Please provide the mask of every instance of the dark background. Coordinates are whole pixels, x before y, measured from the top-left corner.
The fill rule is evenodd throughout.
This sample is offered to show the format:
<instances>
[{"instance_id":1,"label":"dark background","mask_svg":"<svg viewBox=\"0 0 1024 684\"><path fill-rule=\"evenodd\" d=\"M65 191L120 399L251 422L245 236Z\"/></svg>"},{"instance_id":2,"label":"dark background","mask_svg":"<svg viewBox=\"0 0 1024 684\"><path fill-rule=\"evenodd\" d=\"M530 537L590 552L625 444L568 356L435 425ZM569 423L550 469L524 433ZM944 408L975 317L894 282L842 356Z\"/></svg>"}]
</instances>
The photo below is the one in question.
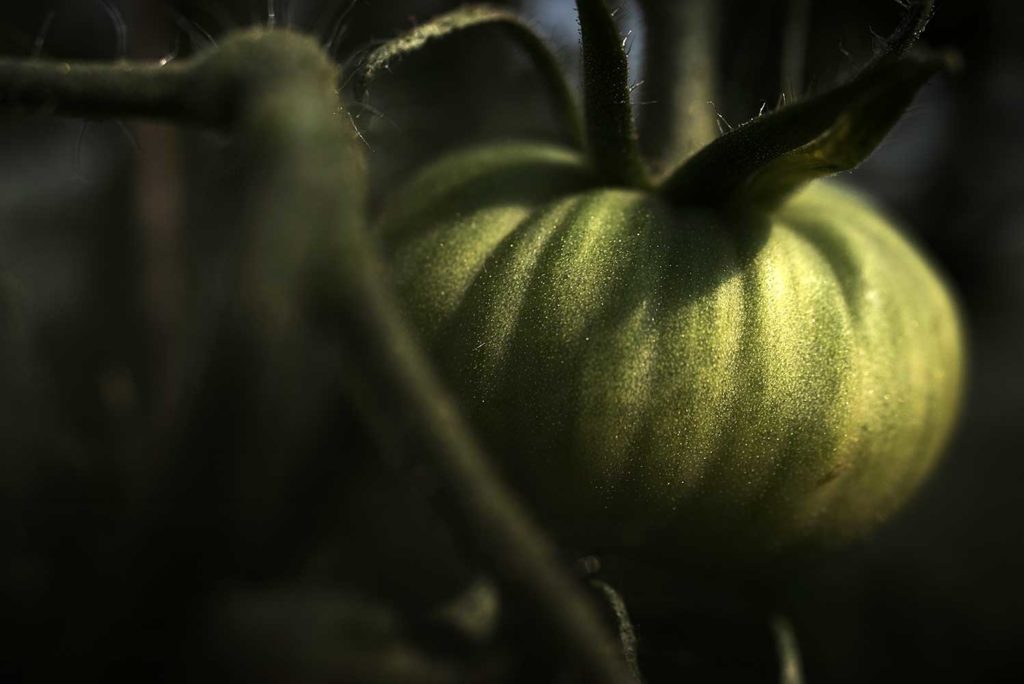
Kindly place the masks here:
<instances>
[{"instance_id":1,"label":"dark background","mask_svg":"<svg viewBox=\"0 0 1024 684\"><path fill-rule=\"evenodd\" d=\"M336 390L336 419L322 431L324 444L343 444L344 466L315 459L301 474L281 465L290 493L276 498L259 482L222 507L204 469L174 499L192 522L162 533L161 550L124 548L143 491L165 472L141 435L168 422L182 330L194 309L184 279L217 262L202 260L210 247L192 226L216 229L204 215L224 143L219 137L152 123L74 121L0 113L0 273L24 302L9 328L34 358L32 369L0 367L1 374L50 407L45 418L30 414L46 435L46 448L16 436L0 448L5 559L0 570L0 618L18 633L0 647L0 678L43 682L70 665L84 681L120 674L169 679L217 676L274 681L265 651L290 681L341 681L321 655L356 633L362 651L390 659L440 648L447 658L477 658L431 642L442 627L407 628L393 647L395 614L421 616L462 577L460 561L421 562L417 554L453 556L446 533L434 529L428 506L376 462ZM1024 356L1024 75L1024 4L1011 0L941 0L924 42L960 51L964 69L930 83L883 146L847 180L877 196L945 271L962 303L970 343L970 385L960 428L944 462L916 499L870 541L825 559L794 578L786 603L801 643L808 681L1019 680L1024 669ZM558 138L558 130L527 61L500 33L488 30L452 39L399 65L372 89L371 109L353 108L353 122L366 138L375 207L417 165L457 145L508 137ZM122 33L103 2L4 1L0 9L0 53L95 59L184 57L231 28L266 21L264 3L246 0L182 3L121 0ZM677 630L645 624L640 614L641 663L652 683L686 676L731 681L771 681L775 674L766 632L750 619L686 615ZM720 57L724 75L716 110L738 124L778 98L777 59L785 2L726 2ZM863 61L899 18L899 6L890 0L813 3L807 81L825 85ZM349 3L292 1L290 19L297 28L324 37L341 25L334 53L342 61L456 3L423 1L356 2L336 25ZM578 69L575 19L570 0L514 2L556 43L570 68ZM488 648L476 673L512 672L539 682L557 667L516 653L514 629ZM637 11L627 2L621 21L636 30L632 53L639 78L643 38ZM17 436L25 413L7 395L0 426Z\"/></svg>"}]
</instances>

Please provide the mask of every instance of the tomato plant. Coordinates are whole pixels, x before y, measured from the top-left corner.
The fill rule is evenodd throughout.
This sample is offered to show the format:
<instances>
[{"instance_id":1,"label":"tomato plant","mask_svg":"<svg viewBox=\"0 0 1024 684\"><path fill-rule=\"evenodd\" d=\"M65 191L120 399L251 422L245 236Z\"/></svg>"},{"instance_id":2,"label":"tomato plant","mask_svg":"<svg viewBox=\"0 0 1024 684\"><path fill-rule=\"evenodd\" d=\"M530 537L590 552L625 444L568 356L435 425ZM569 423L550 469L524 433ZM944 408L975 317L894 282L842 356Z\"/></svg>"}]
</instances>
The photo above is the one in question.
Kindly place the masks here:
<instances>
[{"instance_id":1,"label":"tomato plant","mask_svg":"<svg viewBox=\"0 0 1024 684\"><path fill-rule=\"evenodd\" d=\"M332 48L342 25L338 22L324 45L275 26L278 5L269 1L266 28L233 32L196 56L157 62L73 63L38 58L0 59L0 106L79 117L157 117L217 131L224 166L214 188L196 188L201 259L173 285L183 290L174 361L151 375L132 366L106 377L107 408L85 386L66 405L93 415L112 439L91 441L62 428L68 409L29 387L37 376L33 332L20 318L18 289L0 278L0 403L10 409L2 422L7 447L41 461L110 463L99 520L22 535L55 514L46 486L35 486L36 463L12 469L12 553L20 568L4 586L4 600L20 595L25 575L53 573L53 582L19 607L43 668L69 644L97 679L128 649L142 670L187 632L204 634L191 657L235 649L249 667L348 681L368 671L404 681L403 665L431 680L462 681L482 672L562 673L563 659L597 682L622 683L638 675L636 647L622 597L601 578L582 582L567 569L567 554L594 553L656 561L678 581L679 569L708 562L736 567L860 536L899 507L928 473L953 425L962 381L962 341L956 308L940 276L871 201L820 177L855 167L880 142L925 81L952 62L947 55L911 48L930 17L931 2L908 3L905 18L874 59L838 86L788 103L717 137L705 101L715 86L708 46L715 2L685 2L686 21L696 24L680 54L657 47L682 4L645 1L654 67L672 94L672 116L646 129L647 158L640 154L621 35L603 0L578 0L584 70L583 111L557 62L526 21L505 10L471 5L431 21L375 50L354 76L358 95L395 59L454 32L489 25L508 29L537 63L568 135L563 146L523 140L454 152L389 198L372 234L368 229L365 162ZM423 575L386 598L411 614L427 605L432 615L408 617L365 595L325 597L322 586L373 594L387 564L400 566L395 584ZM356 484L363 432L347 433L352 418L395 460ZM439 554L463 588L474 573L486 576L450 602L427 589ZM412 524L417 505L392 518L396 502L424 492L433 493L440 526ZM552 662L537 665L519 638L535 629ZM788 622L772 619L784 660L796 661ZM413 471L413 485L357 487ZM142 407L116 426L106 413L136 402ZM283 627L265 648L261 627L284 616ZM325 554L349 571L340 579L322 566ZM301 637L313 623L323 646ZM167 626L146 630L157 614Z\"/></svg>"},{"instance_id":2,"label":"tomato plant","mask_svg":"<svg viewBox=\"0 0 1024 684\"><path fill-rule=\"evenodd\" d=\"M586 142L576 148L518 142L460 151L431 165L392 200L379 225L406 311L474 425L507 474L547 523L580 550L674 557L758 558L808 543L833 544L861 536L897 509L929 473L953 426L962 383L963 346L956 307L941 277L871 201L820 177L853 167L877 145L922 83L945 62L939 55L907 51L931 12L926 3L913 9L881 54L852 79L829 91L765 114L701 147L664 177L653 179L636 149L622 50L612 18L599 1L578 3L583 38ZM464 9L418 30L421 37L441 28L506 17ZM370 73L418 41L385 46L368 61ZM565 105L565 88L552 88Z\"/></svg>"}]
</instances>

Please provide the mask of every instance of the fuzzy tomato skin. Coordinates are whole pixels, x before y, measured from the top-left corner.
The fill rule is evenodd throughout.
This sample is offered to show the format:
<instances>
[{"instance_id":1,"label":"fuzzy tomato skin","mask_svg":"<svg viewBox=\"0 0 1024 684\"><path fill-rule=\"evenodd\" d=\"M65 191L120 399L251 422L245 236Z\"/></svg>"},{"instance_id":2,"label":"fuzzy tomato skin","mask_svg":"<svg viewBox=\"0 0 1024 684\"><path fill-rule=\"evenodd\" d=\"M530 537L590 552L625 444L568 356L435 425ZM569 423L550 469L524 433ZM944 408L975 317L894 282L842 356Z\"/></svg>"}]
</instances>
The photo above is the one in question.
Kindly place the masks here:
<instances>
[{"instance_id":1,"label":"fuzzy tomato skin","mask_svg":"<svg viewBox=\"0 0 1024 684\"><path fill-rule=\"evenodd\" d=\"M954 423L962 383L963 345L957 311L945 286L919 254L863 199L830 183L814 182L773 213L731 219L706 210L673 208L651 192L598 187L583 159L573 152L549 146L513 144L462 152L429 167L399 196L382 219L380 230L408 316L479 434L502 468L546 523L582 551L638 552L658 556L770 556L803 543L829 543L859 536L892 513L928 474Z\"/></svg>"}]
</instances>

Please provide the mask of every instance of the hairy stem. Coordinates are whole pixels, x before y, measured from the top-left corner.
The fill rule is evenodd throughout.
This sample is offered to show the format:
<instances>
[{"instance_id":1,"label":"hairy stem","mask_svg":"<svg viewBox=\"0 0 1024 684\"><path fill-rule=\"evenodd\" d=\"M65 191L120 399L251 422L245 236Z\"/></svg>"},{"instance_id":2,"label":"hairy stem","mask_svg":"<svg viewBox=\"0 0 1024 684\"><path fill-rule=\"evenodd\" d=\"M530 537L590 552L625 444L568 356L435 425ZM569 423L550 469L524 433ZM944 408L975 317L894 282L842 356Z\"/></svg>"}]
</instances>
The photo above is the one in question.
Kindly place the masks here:
<instances>
[{"instance_id":1,"label":"hairy stem","mask_svg":"<svg viewBox=\"0 0 1024 684\"><path fill-rule=\"evenodd\" d=\"M647 169L640 154L630 97L627 59L623 46L625 41L620 35L604 0L576 0L581 31L586 129L589 153L598 172L608 183L636 187L647 187L649 183Z\"/></svg>"},{"instance_id":2,"label":"hairy stem","mask_svg":"<svg viewBox=\"0 0 1024 684\"><path fill-rule=\"evenodd\" d=\"M417 51L427 44L453 34L479 27L496 26L504 29L529 55L540 74L573 145L582 150L586 141L579 107L557 59L545 41L523 18L507 10L481 5L469 5L442 15L378 47L365 59L353 81L353 90L357 100L365 99L370 84L380 72L388 70L393 62Z\"/></svg>"},{"instance_id":3,"label":"hairy stem","mask_svg":"<svg viewBox=\"0 0 1024 684\"><path fill-rule=\"evenodd\" d=\"M0 58L0 107L43 113L86 118L137 117L159 118L184 123L223 125L227 120L226 112L222 110L220 100L211 101L190 96L188 91L191 67L187 65L173 64L162 66L132 63L72 63L49 61Z\"/></svg>"},{"instance_id":4,"label":"hairy stem","mask_svg":"<svg viewBox=\"0 0 1024 684\"><path fill-rule=\"evenodd\" d=\"M641 142L645 153L657 170L673 168L716 137L717 127L713 103L716 93L719 7L717 0L639 0L645 19L646 45L643 98L649 101L641 111Z\"/></svg>"},{"instance_id":5,"label":"hairy stem","mask_svg":"<svg viewBox=\"0 0 1024 684\"><path fill-rule=\"evenodd\" d=\"M607 605L607 609L611 614L618 628L619 639L624 657L630 668L633 676L638 683L643 681L639 666L637 647L637 637L624 600L617 590L605 581L598 579L591 579L590 584L592 588L602 595Z\"/></svg>"}]
</instances>

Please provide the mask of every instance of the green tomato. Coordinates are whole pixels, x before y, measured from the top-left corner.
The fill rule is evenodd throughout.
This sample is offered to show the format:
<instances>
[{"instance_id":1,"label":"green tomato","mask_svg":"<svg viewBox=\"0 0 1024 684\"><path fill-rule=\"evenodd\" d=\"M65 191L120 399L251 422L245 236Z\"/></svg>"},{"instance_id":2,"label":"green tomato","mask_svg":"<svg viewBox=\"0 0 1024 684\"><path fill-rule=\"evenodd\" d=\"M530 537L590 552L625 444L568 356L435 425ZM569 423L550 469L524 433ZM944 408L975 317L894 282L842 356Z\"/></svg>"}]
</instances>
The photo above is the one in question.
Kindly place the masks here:
<instances>
[{"instance_id":1,"label":"green tomato","mask_svg":"<svg viewBox=\"0 0 1024 684\"><path fill-rule=\"evenodd\" d=\"M561 148L518 143L462 152L428 167L391 205L379 225L399 293L412 324L497 464L545 523L565 541L586 552L626 552L668 557L770 557L802 545L846 540L862 535L900 506L929 472L953 426L962 383L963 345L956 307L942 281L920 255L868 201L832 183L816 181L770 213L726 214L670 206L652 192L598 186L581 155Z\"/></svg>"}]
</instances>

